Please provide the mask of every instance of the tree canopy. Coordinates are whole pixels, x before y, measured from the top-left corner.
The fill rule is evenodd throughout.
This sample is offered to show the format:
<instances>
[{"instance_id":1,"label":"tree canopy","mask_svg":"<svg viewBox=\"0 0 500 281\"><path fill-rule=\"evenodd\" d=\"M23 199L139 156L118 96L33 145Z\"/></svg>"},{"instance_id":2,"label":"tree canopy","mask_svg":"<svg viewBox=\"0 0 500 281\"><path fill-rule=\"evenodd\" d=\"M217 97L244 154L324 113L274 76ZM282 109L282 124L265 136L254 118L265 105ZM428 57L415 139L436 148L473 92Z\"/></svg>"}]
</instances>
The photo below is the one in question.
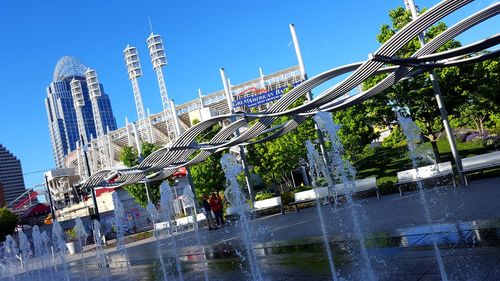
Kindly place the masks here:
<instances>
[{"instance_id":1,"label":"tree canopy","mask_svg":"<svg viewBox=\"0 0 500 281\"><path fill-rule=\"evenodd\" d=\"M498 93L498 75L498 61L488 61L471 66L457 67L449 67L441 69L435 69L436 78L439 83L446 109L450 115L460 118L466 116L480 128L482 123L492 111L488 112L487 108L492 108L493 92ZM443 129L440 115L431 81L428 72L398 83L371 99L364 102L370 112L377 116L377 124L388 125L396 119L393 111L399 109L404 114L409 114L421 129L422 133L431 143L435 157L439 162L440 156L436 142ZM411 14L401 6L389 12L391 24L383 24L376 39L381 43L385 42L404 26L411 21ZM404 58L409 57L421 47L418 38L414 38L398 52L397 56ZM425 42L429 41L448 28L442 21L429 28L425 34ZM437 50L438 52L461 46L460 42L451 39ZM363 88L367 89L373 86L386 75L380 75L371 78L364 83Z\"/></svg>"},{"instance_id":2,"label":"tree canopy","mask_svg":"<svg viewBox=\"0 0 500 281\"><path fill-rule=\"evenodd\" d=\"M214 190L220 191L224 189L225 183L225 176L220 163L222 153L214 153L205 160L190 167L191 174L195 188L198 197L202 197L204 194L208 194ZM204 135L200 136L195 140L199 143L208 142L223 128L220 124L216 124L209 129Z\"/></svg>"},{"instance_id":3,"label":"tree canopy","mask_svg":"<svg viewBox=\"0 0 500 281\"><path fill-rule=\"evenodd\" d=\"M18 218L15 214L5 207L1 208L0 209L0 241L4 241L6 236L13 233L17 224Z\"/></svg>"},{"instance_id":4,"label":"tree canopy","mask_svg":"<svg viewBox=\"0 0 500 281\"><path fill-rule=\"evenodd\" d=\"M148 202L146 190L146 185L142 183L138 183L136 184L131 184L124 187L127 191L135 200L141 207L146 207ZM126 146L121 149L120 154L120 160L124 165L128 167L132 167L139 164L139 157L137 149L134 147ZM160 194L159 187L161 182L151 182L148 189L151 201L155 204L159 202L160 198ZM145 158L153 152L161 147L158 145L146 142L141 143L142 157Z\"/></svg>"}]
</instances>

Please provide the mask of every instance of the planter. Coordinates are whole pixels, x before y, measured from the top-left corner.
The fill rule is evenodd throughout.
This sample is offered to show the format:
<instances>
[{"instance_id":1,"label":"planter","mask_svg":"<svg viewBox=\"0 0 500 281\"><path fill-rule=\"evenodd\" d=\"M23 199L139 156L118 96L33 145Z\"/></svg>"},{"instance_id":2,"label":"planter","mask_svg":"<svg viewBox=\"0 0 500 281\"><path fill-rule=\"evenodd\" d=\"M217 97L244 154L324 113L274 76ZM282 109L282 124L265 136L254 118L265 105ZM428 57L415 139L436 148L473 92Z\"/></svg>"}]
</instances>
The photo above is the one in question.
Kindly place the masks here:
<instances>
[{"instance_id":1,"label":"planter","mask_svg":"<svg viewBox=\"0 0 500 281\"><path fill-rule=\"evenodd\" d=\"M82 251L82 248L81 241L77 240L78 241L73 241L66 243L66 245L68 249L70 255L73 255Z\"/></svg>"}]
</instances>

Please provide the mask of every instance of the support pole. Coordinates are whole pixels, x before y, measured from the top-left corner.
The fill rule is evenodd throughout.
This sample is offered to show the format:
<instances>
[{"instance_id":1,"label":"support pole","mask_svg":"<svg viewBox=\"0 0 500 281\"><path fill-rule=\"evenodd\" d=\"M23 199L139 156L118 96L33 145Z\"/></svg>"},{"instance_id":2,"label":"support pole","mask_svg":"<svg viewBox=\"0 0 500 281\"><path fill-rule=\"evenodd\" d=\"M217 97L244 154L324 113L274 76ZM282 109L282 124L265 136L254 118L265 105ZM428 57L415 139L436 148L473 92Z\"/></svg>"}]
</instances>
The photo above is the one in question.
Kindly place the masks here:
<instances>
[{"instance_id":1,"label":"support pole","mask_svg":"<svg viewBox=\"0 0 500 281\"><path fill-rule=\"evenodd\" d=\"M254 192L253 187L250 180L250 174L248 168L245 151L243 146L239 145L239 150L242 163L242 167L245 175L245 178L250 198L253 206L254 200ZM229 109L231 113L234 113L234 109L232 103L233 102L228 79L227 80L224 68L220 68L220 73L224 88ZM236 132L236 136L240 135L239 128ZM231 117L231 122L235 122L235 117Z\"/></svg>"},{"instance_id":2,"label":"support pole","mask_svg":"<svg viewBox=\"0 0 500 281\"><path fill-rule=\"evenodd\" d=\"M91 172L87 154L87 147L83 140L83 136L81 135L82 146L83 150L85 163L86 165L87 173L90 179L91 173ZM99 212L98 207L95 190L93 186L91 189L91 190L93 201L95 217L97 221L100 221L100 216Z\"/></svg>"},{"instance_id":3,"label":"support pole","mask_svg":"<svg viewBox=\"0 0 500 281\"><path fill-rule=\"evenodd\" d=\"M465 182L464 176L462 172L463 168L462 161L457 149L456 144L455 138L452 131L450 126L446 109L443 101L439 84L436 78L434 70L429 70L429 76L430 80L431 80L437 103L442 120L445 131L449 142L451 151L455 162L460 182L460 184L464 184ZM413 19L417 19L417 10L415 4L413 0L405 0L405 3L408 10L410 10ZM420 33L418 36L422 48L425 44L424 34Z\"/></svg>"},{"instance_id":4,"label":"support pole","mask_svg":"<svg viewBox=\"0 0 500 281\"><path fill-rule=\"evenodd\" d=\"M54 209L51 193L49 186L48 179L46 174L44 174L46 186L48 194L49 204L52 217L53 221L54 220L56 219Z\"/></svg>"},{"instance_id":5,"label":"support pole","mask_svg":"<svg viewBox=\"0 0 500 281\"><path fill-rule=\"evenodd\" d=\"M294 23L289 25L295 51L303 81L307 80L308 78L305 68L300 48L298 39L296 33L295 27ZM323 160L327 167L329 166L329 161L327 155L327 150L324 141L323 133L321 131L318 127L316 123L313 118L315 126L321 151ZM312 100L312 94L310 90L306 95L307 100L310 101Z\"/></svg>"}]
</instances>

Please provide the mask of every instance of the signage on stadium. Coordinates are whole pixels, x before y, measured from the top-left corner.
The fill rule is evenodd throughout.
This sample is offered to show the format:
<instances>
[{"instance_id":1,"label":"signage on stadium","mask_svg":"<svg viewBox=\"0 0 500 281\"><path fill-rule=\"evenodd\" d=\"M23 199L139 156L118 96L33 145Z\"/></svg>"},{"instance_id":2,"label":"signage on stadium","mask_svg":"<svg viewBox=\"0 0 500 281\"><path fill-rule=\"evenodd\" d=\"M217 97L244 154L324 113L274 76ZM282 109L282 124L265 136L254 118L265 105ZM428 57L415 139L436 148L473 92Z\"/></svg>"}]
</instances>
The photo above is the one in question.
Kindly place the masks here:
<instances>
[{"instance_id":1,"label":"signage on stadium","mask_svg":"<svg viewBox=\"0 0 500 281\"><path fill-rule=\"evenodd\" d=\"M233 101L233 107L239 107L243 106L250 107L248 108L254 107L271 102L280 98L283 94L285 90L289 86L286 86L279 88L263 93L258 94L244 98L243 98ZM300 84L302 82L297 82L292 84L293 88L294 87Z\"/></svg>"}]
</instances>

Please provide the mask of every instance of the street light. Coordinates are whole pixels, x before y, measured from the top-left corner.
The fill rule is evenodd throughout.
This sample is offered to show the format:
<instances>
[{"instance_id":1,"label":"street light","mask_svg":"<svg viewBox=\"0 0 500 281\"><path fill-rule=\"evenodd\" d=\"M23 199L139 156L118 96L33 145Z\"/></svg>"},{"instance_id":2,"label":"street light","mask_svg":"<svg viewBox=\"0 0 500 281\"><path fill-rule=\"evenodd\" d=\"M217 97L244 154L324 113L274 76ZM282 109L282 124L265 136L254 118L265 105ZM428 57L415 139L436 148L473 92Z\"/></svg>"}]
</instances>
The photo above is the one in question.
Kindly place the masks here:
<instances>
[{"instance_id":1,"label":"street light","mask_svg":"<svg viewBox=\"0 0 500 281\"><path fill-rule=\"evenodd\" d=\"M85 162L88 176L90 179L91 173L91 172L87 154L87 146L84 142L84 140L83 135L80 135L81 143L82 141L82 146L84 157ZM100 216L99 212L98 207L95 190L94 187L91 187L92 196L93 200L94 210L95 219L98 221L100 221Z\"/></svg>"}]
</instances>

